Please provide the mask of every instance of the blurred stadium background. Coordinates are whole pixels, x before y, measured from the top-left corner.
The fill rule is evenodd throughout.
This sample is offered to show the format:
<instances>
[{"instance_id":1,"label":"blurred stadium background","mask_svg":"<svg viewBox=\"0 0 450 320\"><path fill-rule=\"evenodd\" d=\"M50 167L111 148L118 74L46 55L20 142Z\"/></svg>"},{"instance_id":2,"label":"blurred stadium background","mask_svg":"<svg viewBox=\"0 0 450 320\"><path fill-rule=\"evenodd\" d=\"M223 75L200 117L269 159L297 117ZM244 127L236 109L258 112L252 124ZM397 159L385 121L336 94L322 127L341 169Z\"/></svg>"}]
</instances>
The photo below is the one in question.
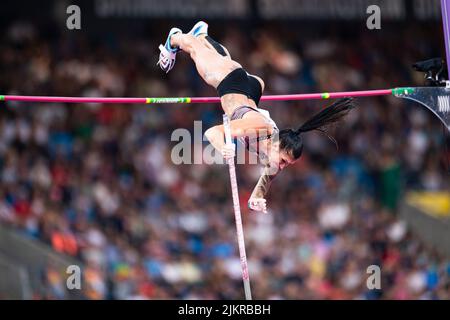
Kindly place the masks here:
<instances>
[{"instance_id":1,"label":"blurred stadium background","mask_svg":"<svg viewBox=\"0 0 450 320\"><path fill-rule=\"evenodd\" d=\"M127 106L3 103L0 113L0 299L239 299L243 294L227 168L220 165L173 165L170 159L172 130L179 128L193 129L195 120L202 120L204 129L221 121L219 105L189 105ZM101 0L83 1L3 1L0 13L0 93L6 94L95 96L216 96L216 92L202 82L188 58L179 54L176 67L167 76L156 66L159 44L164 41L170 27L177 26L187 31L199 18L209 22L211 35L227 46L234 59L266 81L266 94L278 94L371 89L423 85L423 75L412 71L412 63L445 54L439 1L324 0L142 1ZM270 215L249 213L245 204L260 172L256 166L237 166L253 295L258 299L450 299L450 223L449 134L438 120L422 106L393 98L358 98L359 107L335 129L339 150L320 135L309 134L303 159L278 177L268 197ZM262 102L281 127L296 126L328 102ZM66 266L74 264L82 266L82 290L66 290ZM382 30L366 29L366 8L373 3L381 6ZM81 30L66 29L66 7L77 3L81 9ZM382 289L370 291L366 285L368 265L381 266Z\"/></svg>"}]
</instances>

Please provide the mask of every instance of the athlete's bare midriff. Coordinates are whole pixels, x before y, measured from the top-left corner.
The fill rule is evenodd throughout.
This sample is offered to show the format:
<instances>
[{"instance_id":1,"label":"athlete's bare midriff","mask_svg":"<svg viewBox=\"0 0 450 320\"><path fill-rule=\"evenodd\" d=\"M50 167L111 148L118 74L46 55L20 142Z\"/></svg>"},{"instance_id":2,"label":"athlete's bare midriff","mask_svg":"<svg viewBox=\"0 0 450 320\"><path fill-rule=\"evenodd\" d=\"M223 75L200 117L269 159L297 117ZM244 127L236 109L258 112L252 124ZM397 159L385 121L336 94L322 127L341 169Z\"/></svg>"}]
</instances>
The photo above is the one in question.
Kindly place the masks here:
<instances>
[{"instance_id":1,"label":"athlete's bare midriff","mask_svg":"<svg viewBox=\"0 0 450 320\"><path fill-rule=\"evenodd\" d=\"M228 116L231 116L236 109L242 106L247 106L255 108L257 108L256 104L255 103L252 99L249 99L246 95L235 93L229 93L231 94L226 94L221 97L221 104L224 111Z\"/></svg>"}]
</instances>

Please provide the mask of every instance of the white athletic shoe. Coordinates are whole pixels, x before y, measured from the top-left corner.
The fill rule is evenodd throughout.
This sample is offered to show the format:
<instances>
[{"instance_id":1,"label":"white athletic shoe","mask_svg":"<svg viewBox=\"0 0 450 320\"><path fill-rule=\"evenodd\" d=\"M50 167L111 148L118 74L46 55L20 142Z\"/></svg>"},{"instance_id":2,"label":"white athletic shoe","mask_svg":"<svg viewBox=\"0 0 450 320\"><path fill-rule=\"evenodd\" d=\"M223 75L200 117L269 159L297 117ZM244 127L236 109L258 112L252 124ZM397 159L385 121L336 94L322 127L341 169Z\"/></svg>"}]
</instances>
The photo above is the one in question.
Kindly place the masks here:
<instances>
[{"instance_id":1,"label":"white athletic shoe","mask_svg":"<svg viewBox=\"0 0 450 320\"><path fill-rule=\"evenodd\" d=\"M172 28L170 31L165 44L163 47L162 43L159 47L160 52L159 59L157 63L161 68L161 69L167 73L172 69L175 64L176 59L176 55L179 50L179 48L172 48L170 44L170 39L172 35L178 33L182 33L181 29L177 28Z\"/></svg>"},{"instance_id":2,"label":"white athletic shoe","mask_svg":"<svg viewBox=\"0 0 450 320\"><path fill-rule=\"evenodd\" d=\"M207 35L208 33L208 25L207 23L203 21L198 21L194 26L188 33L189 34L194 35L192 36L197 37L200 35L205 34Z\"/></svg>"}]
</instances>

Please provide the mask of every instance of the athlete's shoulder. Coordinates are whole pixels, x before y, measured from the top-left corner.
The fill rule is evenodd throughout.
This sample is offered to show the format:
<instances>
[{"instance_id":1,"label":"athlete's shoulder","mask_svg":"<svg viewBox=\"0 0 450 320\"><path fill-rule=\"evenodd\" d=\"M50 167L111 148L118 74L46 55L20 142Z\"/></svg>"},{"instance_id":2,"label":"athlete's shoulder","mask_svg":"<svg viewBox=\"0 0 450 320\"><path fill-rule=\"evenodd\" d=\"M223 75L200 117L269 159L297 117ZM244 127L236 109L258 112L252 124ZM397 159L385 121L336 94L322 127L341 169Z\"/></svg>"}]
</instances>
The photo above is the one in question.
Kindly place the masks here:
<instances>
[{"instance_id":1,"label":"athlete's shoulder","mask_svg":"<svg viewBox=\"0 0 450 320\"><path fill-rule=\"evenodd\" d=\"M257 107L257 111L259 112L266 118L276 127L276 123L275 122L271 117L270 112L268 110Z\"/></svg>"}]
</instances>

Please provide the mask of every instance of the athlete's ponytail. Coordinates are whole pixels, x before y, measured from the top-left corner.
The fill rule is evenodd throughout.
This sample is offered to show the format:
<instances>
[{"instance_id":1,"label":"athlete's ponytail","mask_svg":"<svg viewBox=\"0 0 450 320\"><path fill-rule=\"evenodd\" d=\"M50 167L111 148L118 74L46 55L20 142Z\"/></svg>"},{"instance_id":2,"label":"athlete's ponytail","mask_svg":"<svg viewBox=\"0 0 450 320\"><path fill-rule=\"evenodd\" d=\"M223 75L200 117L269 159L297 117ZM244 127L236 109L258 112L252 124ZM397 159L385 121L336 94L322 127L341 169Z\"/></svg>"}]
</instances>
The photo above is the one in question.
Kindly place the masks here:
<instances>
[{"instance_id":1,"label":"athlete's ponytail","mask_svg":"<svg viewBox=\"0 0 450 320\"><path fill-rule=\"evenodd\" d=\"M348 114L349 111L355 107L352 98L344 98L338 100L334 103L312 117L296 130L289 129L281 130L279 134L280 144L280 149L285 149L289 151L296 160L301 156L303 148L303 140L301 134L313 130L317 130L325 134L330 140L334 142L337 148L337 141L326 131L326 126L330 124L338 121L343 117Z\"/></svg>"}]
</instances>

